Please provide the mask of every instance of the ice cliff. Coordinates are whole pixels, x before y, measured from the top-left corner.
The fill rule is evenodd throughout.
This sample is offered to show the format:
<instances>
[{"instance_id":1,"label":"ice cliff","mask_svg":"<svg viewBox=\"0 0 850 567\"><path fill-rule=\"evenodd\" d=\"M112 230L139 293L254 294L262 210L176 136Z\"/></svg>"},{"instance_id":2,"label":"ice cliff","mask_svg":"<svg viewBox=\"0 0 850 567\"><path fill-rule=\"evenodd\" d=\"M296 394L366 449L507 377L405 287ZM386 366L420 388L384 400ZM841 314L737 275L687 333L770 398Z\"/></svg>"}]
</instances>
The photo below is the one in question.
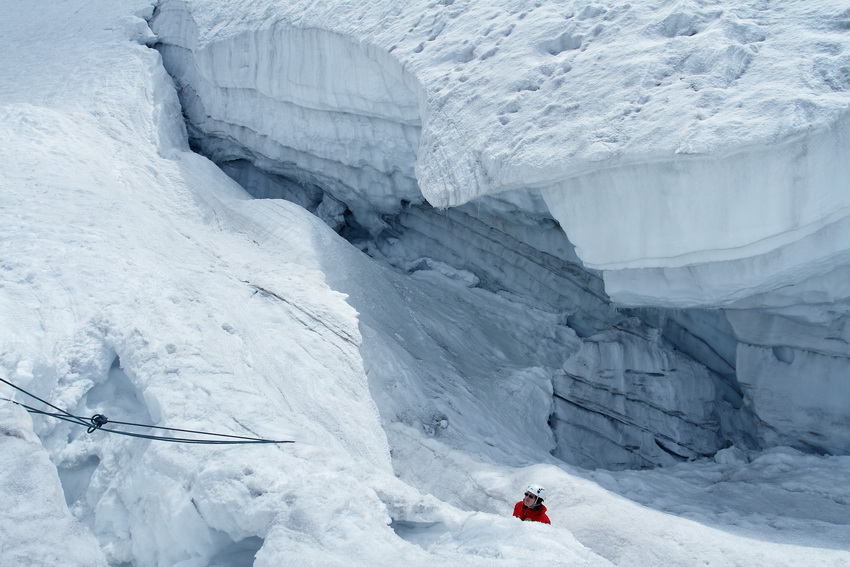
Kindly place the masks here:
<instances>
[{"instance_id":1,"label":"ice cliff","mask_svg":"<svg viewBox=\"0 0 850 567\"><path fill-rule=\"evenodd\" d=\"M370 252L411 273L436 269L530 307L554 313L569 331L553 386L554 455L584 466L646 466L710 454L731 443L754 446L785 444L817 452L850 453L850 177L845 166L850 144L850 14L842 2L647 1L630 3L570 1L544 3L443 1L355 2L164 0L150 19L157 47L178 88L193 144L256 196L284 196L305 206Z\"/></svg>"}]
</instances>

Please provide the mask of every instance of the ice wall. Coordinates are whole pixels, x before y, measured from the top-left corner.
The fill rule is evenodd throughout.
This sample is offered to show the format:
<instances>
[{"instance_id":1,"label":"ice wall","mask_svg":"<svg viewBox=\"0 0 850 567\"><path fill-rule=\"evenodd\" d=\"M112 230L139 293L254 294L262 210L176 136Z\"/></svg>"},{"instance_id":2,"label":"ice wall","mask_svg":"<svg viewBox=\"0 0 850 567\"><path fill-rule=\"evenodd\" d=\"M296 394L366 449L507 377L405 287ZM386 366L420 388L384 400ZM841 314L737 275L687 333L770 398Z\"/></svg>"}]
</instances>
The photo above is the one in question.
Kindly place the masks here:
<instances>
[{"instance_id":1,"label":"ice wall","mask_svg":"<svg viewBox=\"0 0 850 567\"><path fill-rule=\"evenodd\" d=\"M217 163L247 159L266 171L323 187L328 192L343 199L362 224L377 230L379 214L397 211L399 200L422 200L413 171L419 139L420 113L416 82L394 58L368 43L329 30L294 26L275 21L259 29L242 32L224 41L198 46L197 29L181 4L166 3L153 21L161 42L159 47L169 72L177 79L194 143Z\"/></svg>"},{"instance_id":2,"label":"ice wall","mask_svg":"<svg viewBox=\"0 0 850 567\"><path fill-rule=\"evenodd\" d=\"M234 10L203 0L163 2L151 22L166 66L177 82L194 142L202 152L262 193L286 177L287 192L338 228L365 227L385 256L414 271L416 257L435 258L475 274L479 286L562 312L565 324L594 345L613 343L630 355L582 358L586 371L568 370L579 362L566 353L560 399L598 416L616 399L629 400L621 420L608 412L604 427L563 408L553 415L564 432L583 428L626 451L605 463L634 465L708 453L729 442L785 443L816 451L847 452L845 404L818 404L821 399L846 399L850 349L845 330L848 292L843 278L850 256L850 180L840 166L848 148L847 11L839 2L769 4L729 1L717 4L655 0L625 5L579 2L543 3L527 8L505 3L426 2L326 3L261 1ZM662 330L661 338L640 342L608 332L625 319L611 310L611 303L638 308L723 309L728 313L639 311L645 323ZM651 412L694 416L726 434L670 450L677 426L659 426ZM690 408L684 401L709 379L697 371L680 372L667 351L673 346L695 357L711 370L712 392L697 395L718 405L710 410ZM635 401L635 376L656 374L678 387L653 402L654 392ZM445 223L429 206L462 208ZM597 378L610 370L621 377L617 387ZM400 242L405 253L391 253L389 245ZM754 414L759 430L747 424Z\"/></svg>"}]
</instances>

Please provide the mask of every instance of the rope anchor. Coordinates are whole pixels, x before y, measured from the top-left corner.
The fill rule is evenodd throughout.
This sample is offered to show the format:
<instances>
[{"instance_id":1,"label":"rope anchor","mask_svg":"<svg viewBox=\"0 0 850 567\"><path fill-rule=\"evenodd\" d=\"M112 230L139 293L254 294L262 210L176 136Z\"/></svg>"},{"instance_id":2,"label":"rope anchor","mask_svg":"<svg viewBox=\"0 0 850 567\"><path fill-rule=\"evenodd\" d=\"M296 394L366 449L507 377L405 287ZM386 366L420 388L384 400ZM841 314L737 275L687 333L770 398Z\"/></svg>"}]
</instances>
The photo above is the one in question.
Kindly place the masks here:
<instances>
[{"instance_id":1,"label":"rope anchor","mask_svg":"<svg viewBox=\"0 0 850 567\"><path fill-rule=\"evenodd\" d=\"M95 414L89 419L92 425L87 428L87 433L91 434L94 431L100 428L108 422L108 418L101 414Z\"/></svg>"},{"instance_id":2,"label":"rope anchor","mask_svg":"<svg viewBox=\"0 0 850 567\"><path fill-rule=\"evenodd\" d=\"M118 421L110 421L104 414L95 414L89 419L74 415L46 401L5 379L0 377L1 382L55 410L59 413L50 412L34 408L14 400L0 397L0 400L8 401L21 407L30 413L47 416L88 428L87 433L91 434L96 430L126 436L145 439L168 442L194 444L216 444L220 445L229 444L282 444L295 443L291 440L277 440L201 431ZM185 433L203 436L199 438L143 434L102 427L108 423L120 426L141 428L162 431Z\"/></svg>"}]
</instances>

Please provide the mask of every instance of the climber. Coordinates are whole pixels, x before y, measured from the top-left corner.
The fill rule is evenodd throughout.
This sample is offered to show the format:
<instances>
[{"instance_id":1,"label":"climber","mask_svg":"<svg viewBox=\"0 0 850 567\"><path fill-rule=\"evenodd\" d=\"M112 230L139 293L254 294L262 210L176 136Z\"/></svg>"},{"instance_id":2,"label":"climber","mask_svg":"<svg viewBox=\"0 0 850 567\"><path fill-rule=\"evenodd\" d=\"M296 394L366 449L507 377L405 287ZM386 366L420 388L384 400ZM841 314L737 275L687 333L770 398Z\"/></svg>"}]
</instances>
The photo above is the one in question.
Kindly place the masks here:
<instances>
[{"instance_id":1,"label":"climber","mask_svg":"<svg viewBox=\"0 0 850 567\"><path fill-rule=\"evenodd\" d=\"M543 504L545 492L545 489L539 485L532 484L527 487L523 500L515 504L513 516L525 521L534 521L549 524L551 523L546 513L547 509Z\"/></svg>"}]
</instances>

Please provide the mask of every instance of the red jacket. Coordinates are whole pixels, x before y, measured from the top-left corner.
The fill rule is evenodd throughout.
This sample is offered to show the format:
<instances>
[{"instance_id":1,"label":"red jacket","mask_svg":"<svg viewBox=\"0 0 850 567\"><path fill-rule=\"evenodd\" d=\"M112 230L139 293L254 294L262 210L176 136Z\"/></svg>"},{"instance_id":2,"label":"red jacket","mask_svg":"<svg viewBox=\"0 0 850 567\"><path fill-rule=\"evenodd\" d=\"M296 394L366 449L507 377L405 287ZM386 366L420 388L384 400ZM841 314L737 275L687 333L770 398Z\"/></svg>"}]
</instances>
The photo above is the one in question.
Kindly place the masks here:
<instances>
[{"instance_id":1,"label":"red jacket","mask_svg":"<svg viewBox=\"0 0 850 567\"><path fill-rule=\"evenodd\" d=\"M525 521L533 521L551 524L550 520L546 514L546 507L542 504L533 508L526 507L522 501L516 503L514 509L513 516Z\"/></svg>"}]
</instances>

